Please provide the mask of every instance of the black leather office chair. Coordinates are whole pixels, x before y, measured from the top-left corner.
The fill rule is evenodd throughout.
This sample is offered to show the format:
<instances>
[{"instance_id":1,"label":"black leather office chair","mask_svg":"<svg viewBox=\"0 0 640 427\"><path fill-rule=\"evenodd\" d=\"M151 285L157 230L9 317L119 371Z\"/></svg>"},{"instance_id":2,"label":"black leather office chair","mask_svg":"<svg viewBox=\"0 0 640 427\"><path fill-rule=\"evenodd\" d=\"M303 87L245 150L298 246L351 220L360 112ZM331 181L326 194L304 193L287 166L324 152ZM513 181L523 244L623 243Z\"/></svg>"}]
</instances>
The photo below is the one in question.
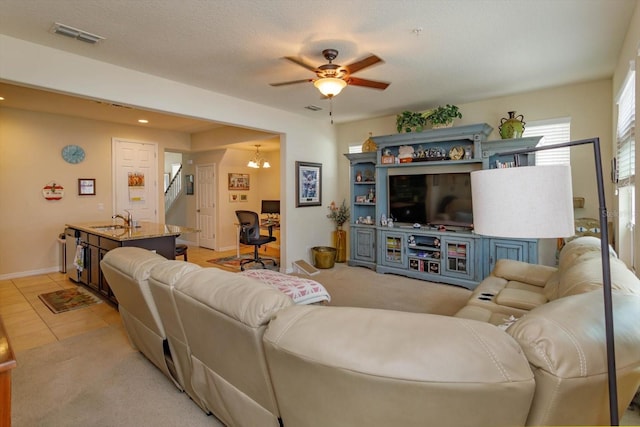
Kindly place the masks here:
<instances>
[{"instance_id":1,"label":"black leather office chair","mask_svg":"<svg viewBox=\"0 0 640 427\"><path fill-rule=\"evenodd\" d=\"M253 259L243 259L240 264L242 272L244 269L244 265L250 263L257 263L261 264L263 268L266 268L264 262L267 261L272 262L274 266L278 266L276 260L271 258L263 258L259 256L259 248L263 245L277 240L272 234L273 225L269 225L268 228L269 235L260 235L260 223L258 214L255 212L243 210L237 210L236 215L240 224L239 241L245 245L254 245L254 252Z\"/></svg>"}]
</instances>

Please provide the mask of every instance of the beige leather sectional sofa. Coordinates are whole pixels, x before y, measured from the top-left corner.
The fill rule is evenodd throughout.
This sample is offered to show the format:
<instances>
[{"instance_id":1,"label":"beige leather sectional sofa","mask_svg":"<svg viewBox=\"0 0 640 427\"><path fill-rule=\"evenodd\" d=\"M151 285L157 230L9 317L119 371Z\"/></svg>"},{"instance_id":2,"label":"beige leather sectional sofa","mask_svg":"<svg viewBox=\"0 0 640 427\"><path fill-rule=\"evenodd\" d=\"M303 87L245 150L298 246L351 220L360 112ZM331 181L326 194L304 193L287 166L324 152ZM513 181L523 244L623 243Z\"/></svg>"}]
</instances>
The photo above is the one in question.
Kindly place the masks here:
<instances>
[{"instance_id":1,"label":"beige leather sectional sofa","mask_svg":"<svg viewBox=\"0 0 640 427\"><path fill-rule=\"evenodd\" d=\"M456 316L500 324L512 316L518 318L535 308L548 302L565 297L602 289L602 269L600 239L590 236L584 236L570 241L562 249L559 256L558 268L505 259L498 260L492 273L479 284L472 294L466 306L459 311ZM610 248L610 261L612 289L626 293L640 295L640 281L616 255Z\"/></svg>"},{"instance_id":2,"label":"beige leather sectional sofa","mask_svg":"<svg viewBox=\"0 0 640 427\"><path fill-rule=\"evenodd\" d=\"M102 262L103 270L120 303L121 316L131 342L204 410L212 413L228 426L343 427L364 426L497 426L577 424L586 425L608 424L608 410L602 293L597 290L554 299L531 309L505 331L486 321L499 311L491 312L485 320L363 308L298 305L280 291L253 278L212 268L203 268L181 261L170 261L140 248L118 248L107 253ZM623 289L614 293L615 324L620 411L627 407L640 383L640 297Z\"/></svg>"}]
</instances>

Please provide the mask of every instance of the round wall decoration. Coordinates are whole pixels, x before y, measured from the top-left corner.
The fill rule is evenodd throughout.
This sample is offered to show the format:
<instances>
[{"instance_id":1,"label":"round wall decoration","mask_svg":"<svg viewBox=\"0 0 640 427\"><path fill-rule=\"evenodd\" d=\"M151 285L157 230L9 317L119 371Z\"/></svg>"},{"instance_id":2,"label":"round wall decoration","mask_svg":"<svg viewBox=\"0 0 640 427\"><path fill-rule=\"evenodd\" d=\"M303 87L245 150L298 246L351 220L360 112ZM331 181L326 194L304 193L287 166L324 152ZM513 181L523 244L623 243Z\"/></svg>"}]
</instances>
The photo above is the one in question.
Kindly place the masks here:
<instances>
[{"instance_id":1,"label":"round wall decoration","mask_svg":"<svg viewBox=\"0 0 640 427\"><path fill-rule=\"evenodd\" d=\"M68 145L62 148L61 154L64 160L69 163L74 164L80 163L84 160L85 156L85 152L83 148L77 145Z\"/></svg>"},{"instance_id":2,"label":"round wall decoration","mask_svg":"<svg viewBox=\"0 0 640 427\"><path fill-rule=\"evenodd\" d=\"M57 182L52 181L45 186L42 191L43 193L43 197L47 200L59 200L63 198L64 194L64 189L61 185L56 183Z\"/></svg>"}]
</instances>

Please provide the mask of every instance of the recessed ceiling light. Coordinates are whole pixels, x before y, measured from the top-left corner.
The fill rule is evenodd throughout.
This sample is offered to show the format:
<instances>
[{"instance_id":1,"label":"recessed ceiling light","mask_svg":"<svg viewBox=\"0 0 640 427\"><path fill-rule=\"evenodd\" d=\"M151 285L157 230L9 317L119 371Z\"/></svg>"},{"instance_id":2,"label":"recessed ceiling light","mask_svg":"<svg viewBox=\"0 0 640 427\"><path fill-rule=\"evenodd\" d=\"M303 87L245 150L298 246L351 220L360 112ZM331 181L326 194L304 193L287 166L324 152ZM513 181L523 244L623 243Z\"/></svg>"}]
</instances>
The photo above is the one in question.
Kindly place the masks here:
<instances>
[{"instance_id":1,"label":"recessed ceiling light","mask_svg":"<svg viewBox=\"0 0 640 427\"><path fill-rule=\"evenodd\" d=\"M5 99L5 98L1 96L0 97L0 101L6 100Z\"/></svg>"},{"instance_id":2,"label":"recessed ceiling light","mask_svg":"<svg viewBox=\"0 0 640 427\"><path fill-rule=\"evenodd\" d=\"M139 119L138 122L144 124L146 124L150 122L146 119Z\"/></svg>"}]
</instances>

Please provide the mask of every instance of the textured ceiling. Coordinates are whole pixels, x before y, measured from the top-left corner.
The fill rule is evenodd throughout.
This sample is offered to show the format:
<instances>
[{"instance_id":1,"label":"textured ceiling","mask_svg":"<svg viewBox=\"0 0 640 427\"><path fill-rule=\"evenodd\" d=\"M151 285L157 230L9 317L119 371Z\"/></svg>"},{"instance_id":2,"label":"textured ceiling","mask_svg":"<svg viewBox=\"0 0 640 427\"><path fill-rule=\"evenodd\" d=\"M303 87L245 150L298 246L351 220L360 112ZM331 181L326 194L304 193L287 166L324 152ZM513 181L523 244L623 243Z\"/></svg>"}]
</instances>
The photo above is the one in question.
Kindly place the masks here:
<instances>
[{"instance_id":1,"label":"textured ceiling","mask_svg":"<svg viewBox=\"0 0 640 427\"><path fill-rule=\"evenodd\" d=\"M405 109L421 110L445 103L460 103L611 76L637 0L345 0L338 2L313 0L0 0L0 33L66 51L303 115L326 120L330 102L322 98L310 82L274 88L269 83L315 77L311 71L281 58L285 56L297 56L312 64L323 65L322 49L335 48L340 52L334 63L345 65L373 53L386 62L361 71L356 77L392 82L385 91L348 86L332 103L336 123L397 113ZM55 21L106 37L100 44L90 45L50 32ZM303 108L310 104L324 109L315 113Z\"/></svg>"}]
</instances>

